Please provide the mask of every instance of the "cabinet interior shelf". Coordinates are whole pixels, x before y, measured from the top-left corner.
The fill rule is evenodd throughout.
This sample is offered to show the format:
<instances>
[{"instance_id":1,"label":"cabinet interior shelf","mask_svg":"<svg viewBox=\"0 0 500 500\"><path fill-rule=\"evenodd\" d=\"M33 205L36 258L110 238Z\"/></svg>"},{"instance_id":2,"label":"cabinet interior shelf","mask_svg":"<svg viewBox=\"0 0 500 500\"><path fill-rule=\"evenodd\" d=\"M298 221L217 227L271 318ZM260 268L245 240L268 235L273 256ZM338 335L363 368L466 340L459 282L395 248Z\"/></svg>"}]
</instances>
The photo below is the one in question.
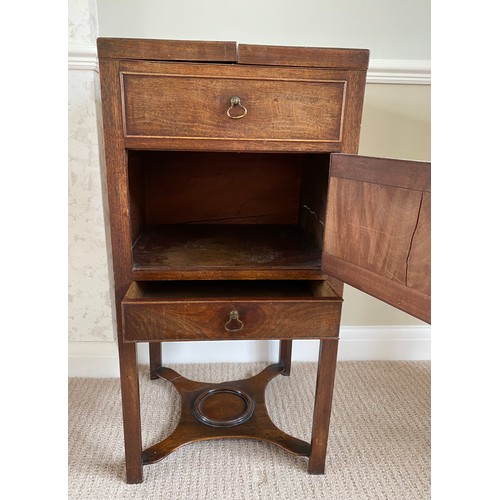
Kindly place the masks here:
<instances>
[{"instance_id":1,"label":"cabinet interior shelf","mask_svg":"<svg viewBox=\"0 0 500 500\"><path fill-rule=\"evenodd\" d=\"M220 279L228 279L232 272L234 279L244 278L247 272L249 279L252 272L258 271L270 273L282 271L291 271L285 278L295 279L294 271L307 274L312 278L320 274L321 260L321 250L306 232L296 225L272 224L243 224L239 225L219 224L169 224L146 226L140 234L133 247L134 271L137 278L144 277L160 279L174 279L177 273L192 273L193 279L214 278L210 273L216 271L223 272Z\"/></svg>"}]
</instances>

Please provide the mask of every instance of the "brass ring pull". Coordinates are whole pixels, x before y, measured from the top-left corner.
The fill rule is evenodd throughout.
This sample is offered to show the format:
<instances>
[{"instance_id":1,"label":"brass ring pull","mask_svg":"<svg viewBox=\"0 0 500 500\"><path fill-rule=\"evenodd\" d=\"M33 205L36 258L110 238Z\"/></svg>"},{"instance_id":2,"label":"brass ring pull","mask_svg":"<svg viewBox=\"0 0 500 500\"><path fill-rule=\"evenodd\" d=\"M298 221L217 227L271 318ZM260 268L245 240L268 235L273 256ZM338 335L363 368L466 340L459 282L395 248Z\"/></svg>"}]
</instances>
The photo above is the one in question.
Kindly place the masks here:
<instances>
[{"instance_id":1,"label":"brass ring pull","mask_svg":"<svg viewBox=\"0 0 500 500\"><path fill-rule=\"evenodd\" d=\"M239 319L239 315L238 311L234 310L229 313L229 319L224 325L225 330L229 332L236 332L242 330L244 326L244 323Z\"/></svg>"},{"instance_id":2,"label":"brass ring pull","mask_svg":"<svg viewBox=\"0 0 500 500\"><path fill-rule=\"evenodd\" d=\"M227 114L230 118L235 119L240 119L247 115L247 108L241 104L241 100L239 97L235 96L230 99L230 107L227 111ZM232 108L237 108L238 107L242 108L243 112L236 115L230 113L234 109Z\"/></svg>"}]
</instances>

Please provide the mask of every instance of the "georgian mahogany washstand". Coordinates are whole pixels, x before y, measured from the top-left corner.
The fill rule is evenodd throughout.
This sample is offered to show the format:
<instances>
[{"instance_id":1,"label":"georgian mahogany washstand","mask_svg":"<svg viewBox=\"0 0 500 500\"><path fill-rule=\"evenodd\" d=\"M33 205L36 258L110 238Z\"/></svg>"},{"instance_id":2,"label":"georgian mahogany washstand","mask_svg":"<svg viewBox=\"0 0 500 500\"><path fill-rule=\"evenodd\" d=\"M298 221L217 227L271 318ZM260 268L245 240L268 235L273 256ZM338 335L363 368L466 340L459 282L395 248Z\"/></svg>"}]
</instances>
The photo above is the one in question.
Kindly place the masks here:
<instances>
[{"instance_id":1,"label":"georgian mahogany washstand","mask_svg":"<svg viewBox=\"0 0 500 500\"><path fill-rule=\"evenodd\" d=\"M127 483L142 482L144 465L158 461L182 445L199 440L234 437L268 440L296 455L308 457L308 471L314 475L324 472L337 354L343 283L348 283L426 321L430 322L430 163L357 157L368 56L367 50L238 45L232 42L200 42L99 38L98 45L107 182L121 381ZM279 361L250 379L217 384L194 382L161 365L161 342L229 340L270 339L280 340ZM316 392L310 443L288 435L274 425L266 410L265 387L274 376L290 374L292 339L320 339ZM181 419L173 434L148 449L142 449L136 343L149 342L151 379L162 378L174 384L182 398Z\"/></svg>"}]
</instances>

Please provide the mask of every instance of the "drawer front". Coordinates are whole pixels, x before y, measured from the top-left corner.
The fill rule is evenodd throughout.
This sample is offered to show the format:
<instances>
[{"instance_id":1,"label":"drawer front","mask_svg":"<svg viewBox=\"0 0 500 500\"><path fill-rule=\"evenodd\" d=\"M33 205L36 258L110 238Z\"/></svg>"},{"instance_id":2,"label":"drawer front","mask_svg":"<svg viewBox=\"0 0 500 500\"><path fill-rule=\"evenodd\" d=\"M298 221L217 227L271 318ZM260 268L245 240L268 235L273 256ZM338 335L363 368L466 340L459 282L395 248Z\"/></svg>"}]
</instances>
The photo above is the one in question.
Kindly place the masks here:
<instances>
[{"instance_id":1,"label":"drawer front","mask_svg":"<svg viewBox=\"0 0 500 500\"><path fill-rule=\"evenodd\" d=\"M335 295L331 288L323 286L329 296L315 296L300 298L276 297L268 298L225 298L219 297L202 299L198 297L177 299L170 293L165 299L158 292L153 296L142 295L136 292L140 289L133 282L122 304L123 335L125 341L193 340L226 340L335 337L338 335L342 299Z\"/></svg>"},{"instance_id":2,"label":"drawer front","mask_svg":"<svg viewBox=\"0 0 500 500\"><path fill-rule=\"evenodd\" d=\"M122 304L124 341L192 340L208 340L212 339L225 340L337 337L340 318L340 305L337 301L332 303L324 302L309 303L291 302L269 303L263 302L218 302L196 303L165 303Z\"/></svg>"},{"instance_id":3,"label":"drawer front","mask_svg":"<svg viewBox=\"0 0 500 500\"><path fill-rule=\"evenodd\" d=\"M144 140L169 141L169 147L191 149L226 149L295 150L308 145L308 149L322 151L338 150L342 141L347 79L345 72L309 69L247 67L234 65L203 65L163 63L123 63L121 75L124 135L129 146L140 145Z\"/></svg>"}]
</instances>

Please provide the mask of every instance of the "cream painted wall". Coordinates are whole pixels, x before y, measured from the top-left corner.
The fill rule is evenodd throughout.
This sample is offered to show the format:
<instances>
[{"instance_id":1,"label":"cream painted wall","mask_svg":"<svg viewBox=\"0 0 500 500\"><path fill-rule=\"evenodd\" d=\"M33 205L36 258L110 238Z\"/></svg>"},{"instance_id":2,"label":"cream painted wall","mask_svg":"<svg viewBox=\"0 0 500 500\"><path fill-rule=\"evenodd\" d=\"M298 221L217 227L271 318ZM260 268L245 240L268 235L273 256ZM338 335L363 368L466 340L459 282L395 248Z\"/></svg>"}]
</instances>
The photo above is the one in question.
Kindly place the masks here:
<instances>
[{"instance_id":1,"label":"cream painted wall","mask_svg":"<svg viewBox=\"0 0 500 500\"><path fill-rule=\"evenodd\" d=\"M110 36L204 40L233 40L243 43L369 48L374 59L401 59L430 60L430 0L254 0L250 2L241 0L188 0L166 2L162 0L96 0L99 14L99 31L101 36Z\"/></svg>"},{"instance_id":2,"label":"cream painted wall","mask_svg":"<svg viewBox=\"0 0 500 500\"><path fill-rule=\"evenodd\" d=\"M402 85L368 84L365 93L359 153L364 155L402 158L426 161L430 161L431 157L430 131L431 127L431 85Z\"/></svg>"},{"instance_id":3,"label":"cream painted wall","mask_svg":"<svg viewBox=\"0 0 500 500\"><path fill-rule=\"evenodd\" d=\"M398 63L415 60L425 61L430 59L430 1L382 0L375 2L356 0L266 1L245 2L230 0L167 2L157 0L69 0L69 52L95 57L95 36L157 37L161 38L231 40L250 43L370 48L372 58ZM69 341L100 342L114 340L112 305L101 184L102 166L99 156L98 127L98 74L88 65L70 64L69 81ZM398 85L379 83L367 85L360 148L360 154L425 160L430 160L430 85ZM350 326L402 325L417 325L421 322L350 287L346 287L342 324Z\"/></svg>"}]
</instances>

